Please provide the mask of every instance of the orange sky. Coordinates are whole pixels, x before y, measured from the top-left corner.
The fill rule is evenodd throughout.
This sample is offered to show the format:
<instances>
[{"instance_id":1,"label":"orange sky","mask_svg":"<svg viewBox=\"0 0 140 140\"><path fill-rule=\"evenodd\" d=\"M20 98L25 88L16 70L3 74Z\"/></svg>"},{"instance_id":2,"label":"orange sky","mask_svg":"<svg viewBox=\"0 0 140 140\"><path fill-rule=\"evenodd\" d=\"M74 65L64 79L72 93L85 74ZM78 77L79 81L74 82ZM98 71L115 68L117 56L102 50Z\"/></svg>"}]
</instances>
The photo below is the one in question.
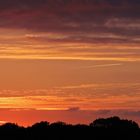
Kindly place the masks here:
<instances>
[{"instance_id":1,"label":"orange sky","mask_svg":"<svg viewBox=\"0 0 140 140\"><path fill-rule=\"evenodd\" d=\"M9 121L18 123L22 125L30 125L35 122L43 120L54 121L60 120L72 123L88 123L98 117L103 117L115 115L120 115L121 117L133 119L139 122L140 94L140 38L139 34L140 30L139 10L140 3L133 2L128 0L124 1L124 3L120 0L116 3L115 1L97 2L93 0L90 1L82 0L64 2L64 0L57 1L45 0L41 2L34 0L21 0L21 3L14 0L12 3L6 0L0 2L0 89L0 124Z\"/></svg>"}]
</instances>

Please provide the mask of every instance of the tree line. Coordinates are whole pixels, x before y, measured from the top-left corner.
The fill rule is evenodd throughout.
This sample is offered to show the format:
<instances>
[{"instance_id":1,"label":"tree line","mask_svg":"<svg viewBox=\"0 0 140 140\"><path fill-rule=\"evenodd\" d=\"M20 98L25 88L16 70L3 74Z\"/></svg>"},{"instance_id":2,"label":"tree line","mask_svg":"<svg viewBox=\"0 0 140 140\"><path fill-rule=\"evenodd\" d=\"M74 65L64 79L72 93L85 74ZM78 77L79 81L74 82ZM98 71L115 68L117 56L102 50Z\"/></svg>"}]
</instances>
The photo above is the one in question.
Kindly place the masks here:
<instances>
[{"instance_id":1,"label":"tree line","mask_svg":"<svg viewBox=\"0 0 140 140\"><path fill-rule=\"evenodd\" d=\"M112 140L129 140L127 139L136 140L140 140L140 129L137 123L131 120L120 119L119 117L115 116L114 117L106 118L101 118L97 119L88 125L82 124L73 125L71 124L67 124L63 122L60 122L50 123L46 121L41 121L43 122L36 123L31 126L27 127L18 126L17 124L11 123L7 123L0 126L0 140L11 140L9 139L18 140L81 140L79 139L86 140L105 140L103 139Z\"/></svg>"}]
</instances>

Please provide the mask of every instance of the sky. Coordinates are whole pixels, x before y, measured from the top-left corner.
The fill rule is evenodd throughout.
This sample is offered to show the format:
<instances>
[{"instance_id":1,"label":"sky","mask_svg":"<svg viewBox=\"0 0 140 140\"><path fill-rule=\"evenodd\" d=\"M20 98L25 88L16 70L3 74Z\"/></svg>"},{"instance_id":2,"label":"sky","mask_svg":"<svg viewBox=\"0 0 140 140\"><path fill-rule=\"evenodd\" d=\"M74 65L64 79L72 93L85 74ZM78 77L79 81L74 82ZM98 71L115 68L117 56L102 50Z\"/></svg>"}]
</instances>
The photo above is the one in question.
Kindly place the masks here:
<instances>
[{"instance_id":1,"label":"sky","mask_svg":"<svg viewBox=\"0 0 140 140\"><path fill-rule=\"evenodd\" d=\"M140 37L140 0L51 0L1 0L0 3L0 124L7 122L12 122L27 126L39 121L46 120L51 122L60 121L64 121L68 123L84 123L88 124L97 118L117 115L123 118L133 119L140 124Z\"/></svg>"}]
</instances>

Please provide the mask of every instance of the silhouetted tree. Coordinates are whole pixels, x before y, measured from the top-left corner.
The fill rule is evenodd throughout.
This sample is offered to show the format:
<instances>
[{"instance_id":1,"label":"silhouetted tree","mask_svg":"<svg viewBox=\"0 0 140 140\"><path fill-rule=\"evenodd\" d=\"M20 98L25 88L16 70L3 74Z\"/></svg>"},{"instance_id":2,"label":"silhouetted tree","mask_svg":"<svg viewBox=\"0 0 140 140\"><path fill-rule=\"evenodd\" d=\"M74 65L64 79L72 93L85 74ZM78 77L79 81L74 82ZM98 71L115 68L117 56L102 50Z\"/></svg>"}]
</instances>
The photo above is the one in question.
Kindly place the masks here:
<instances>
[{"instance_id":1,"label":"silhouetted tree","mask_svg":"<svg viewBox=\"0 0 140 140\"><path fill-rule=\"evenodd\" d=\"M42 122L36 123L33 125L32 126L33 129L37 129L35 128L40 129L45 129L49 126L49 122L45 121L40 121Z\"/></svg>"},{"instance_id":2,"label":"silhouetted tree","mask_svg":"<svg viewBox=\"0 0 140 140\"><path fill-rule=\"evenodd\" d=\"M2 125L1 124L1 128L6 129L18 129L19 127L17 124L13 123L6 123Z\"/></svg>"},{"instance_id":3,"label":"silhouetted tree","mask_svg":"<svg viewBox=\"0 0 140 140\"><path fill-rule=\"evenodd\" d=\"M58 122L53 123L49 126L54 127L59 127L57 128L63 127L67 125L65 122L58 121Z\"/></svg>"},{"instance_id":4,"label":"silhouetted tree","mask_svg":"<svg viewBox=\"0 0 140 140\"><path fill-rule=\"evenodd\" d=\"M105 128L114 128L118 129L116 128L121 129L139 129L139 127L137 123L131 120L125 120L118 118L120 117L115 116L113 117L108 118L104 119L104 118L97 119L90 124L90 126L94 127L98 127L102 128L100 127Z\"/></svg>"}]
</instances>

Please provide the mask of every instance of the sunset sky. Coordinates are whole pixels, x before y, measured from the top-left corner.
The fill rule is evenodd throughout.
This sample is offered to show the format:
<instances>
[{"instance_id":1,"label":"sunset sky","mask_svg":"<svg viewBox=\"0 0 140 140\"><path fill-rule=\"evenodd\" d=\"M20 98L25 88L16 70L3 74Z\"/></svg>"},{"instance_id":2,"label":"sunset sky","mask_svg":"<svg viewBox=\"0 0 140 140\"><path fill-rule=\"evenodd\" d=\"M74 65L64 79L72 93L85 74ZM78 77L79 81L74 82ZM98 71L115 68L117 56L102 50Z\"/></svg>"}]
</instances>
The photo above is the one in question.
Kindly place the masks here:
<instances>
[{"instance_id":1,"label":"sunset sky","mask_svg":"<svg viewBox=\"0 0 140 140\"><path fill-rule=\"evenodd\" d=\"M13 122L26 126L41 120L46 120L51 122L60 121L64 121L70 123L88 123L99 117L105 117L117 115L123 118L132 119L140 123L140 0L0 0L0 124L7 122Z\"/></svg>"}]
</instances>

